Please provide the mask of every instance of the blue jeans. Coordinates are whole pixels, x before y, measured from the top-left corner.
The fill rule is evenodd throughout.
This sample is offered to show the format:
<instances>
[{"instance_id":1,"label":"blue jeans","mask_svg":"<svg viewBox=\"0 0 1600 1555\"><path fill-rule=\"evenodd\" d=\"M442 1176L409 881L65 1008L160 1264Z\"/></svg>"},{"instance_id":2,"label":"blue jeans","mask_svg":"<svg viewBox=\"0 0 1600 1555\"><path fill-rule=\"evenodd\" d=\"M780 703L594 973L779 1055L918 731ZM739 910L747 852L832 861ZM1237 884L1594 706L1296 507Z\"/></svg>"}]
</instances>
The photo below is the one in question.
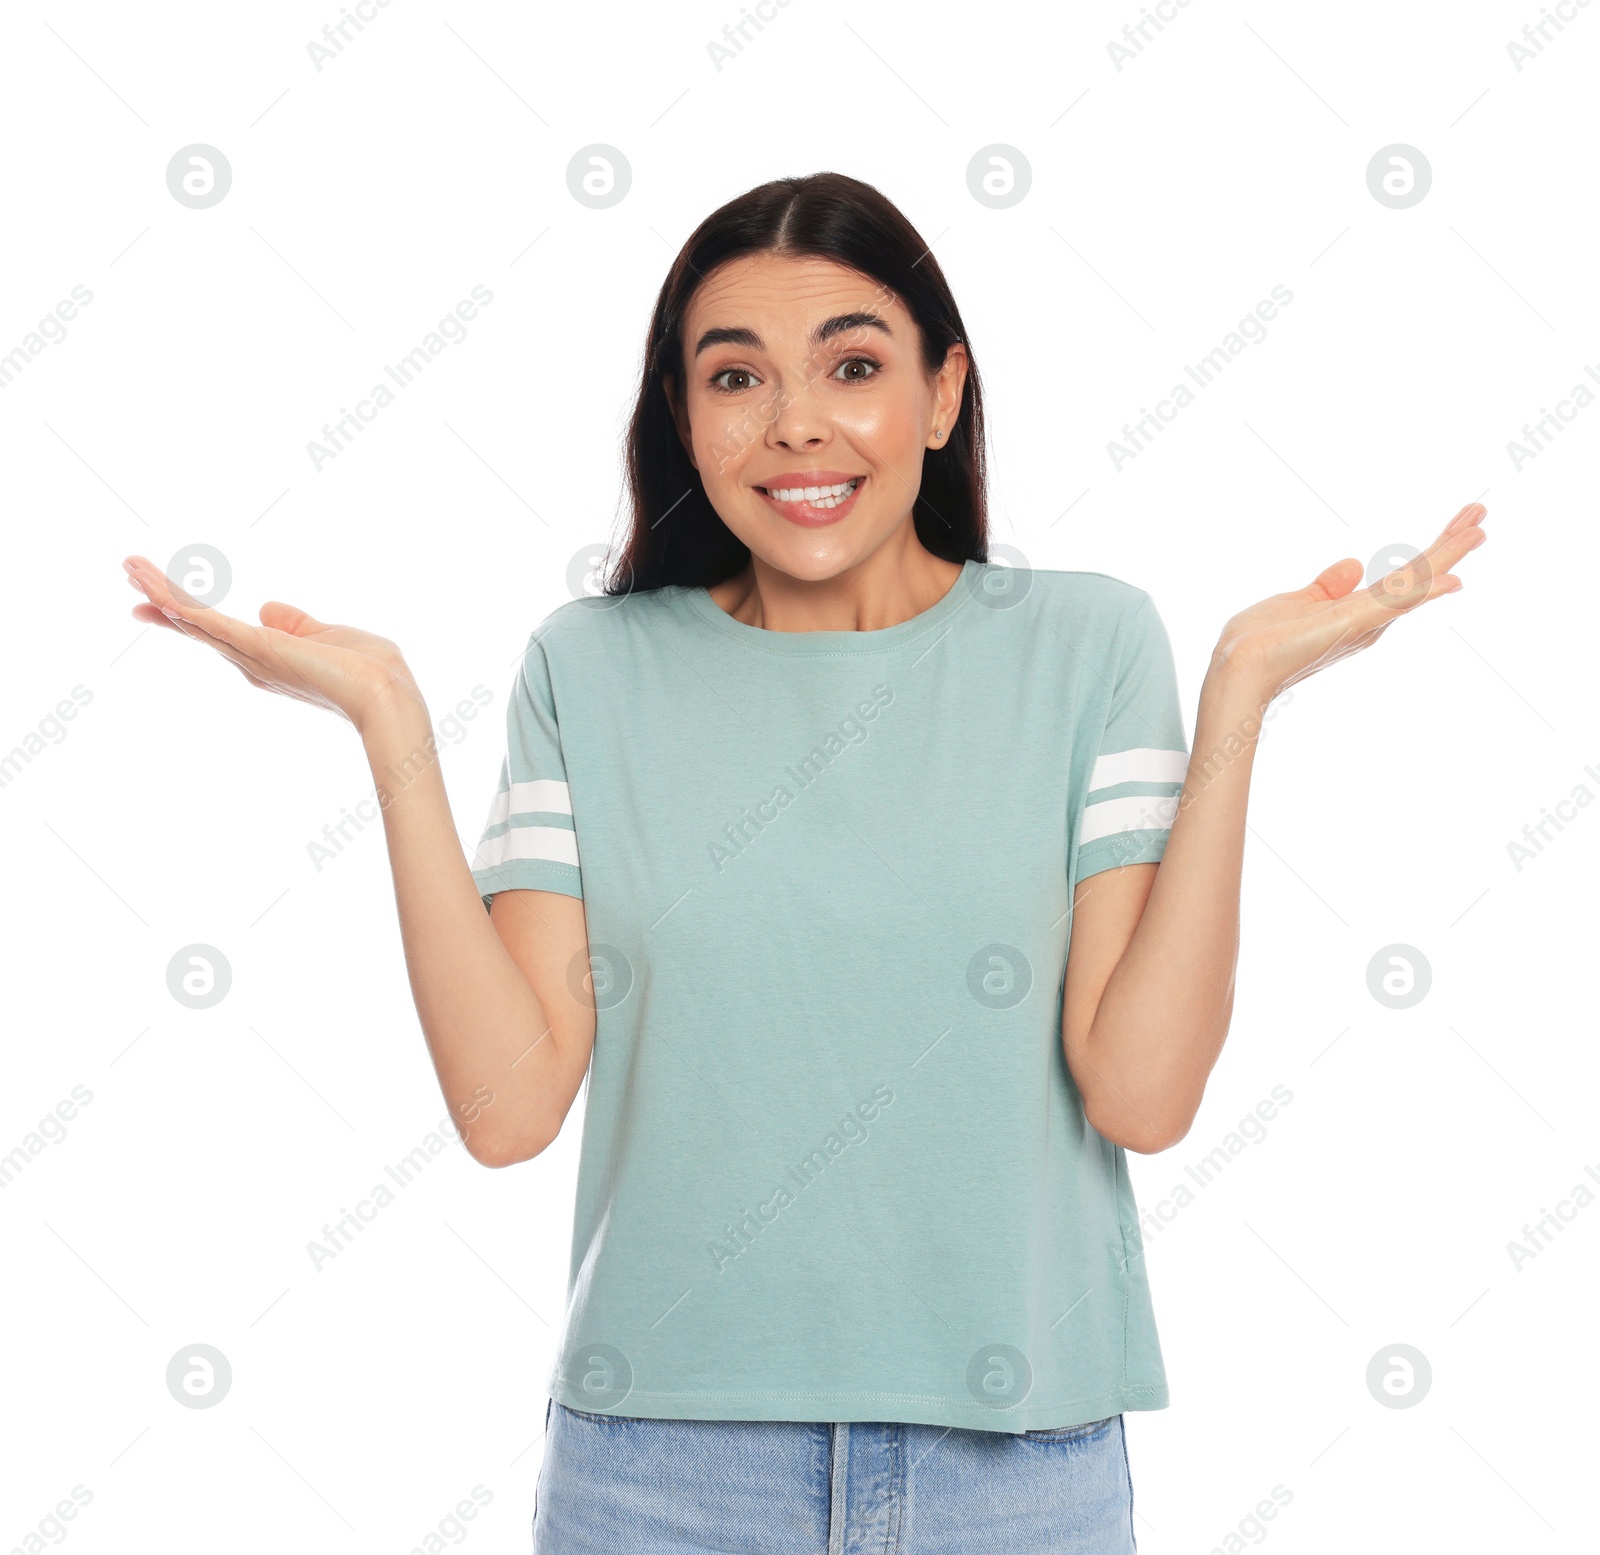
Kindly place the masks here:
<instances>
[{"instance_id":1,"label":"blue jeans","mask_svg":"<svg viewBox=\"0 0 1600 1555\"><path fill-rule=\"evenodd\" d=\"M534 1555L980 1555L1130 1555L1134 1550L1131 1485L1122 1417L1022 1435L915 1424L671 1420L592 1414L550 1401L545 1448L535 1499Z\"/></svg>"}]
</instances>

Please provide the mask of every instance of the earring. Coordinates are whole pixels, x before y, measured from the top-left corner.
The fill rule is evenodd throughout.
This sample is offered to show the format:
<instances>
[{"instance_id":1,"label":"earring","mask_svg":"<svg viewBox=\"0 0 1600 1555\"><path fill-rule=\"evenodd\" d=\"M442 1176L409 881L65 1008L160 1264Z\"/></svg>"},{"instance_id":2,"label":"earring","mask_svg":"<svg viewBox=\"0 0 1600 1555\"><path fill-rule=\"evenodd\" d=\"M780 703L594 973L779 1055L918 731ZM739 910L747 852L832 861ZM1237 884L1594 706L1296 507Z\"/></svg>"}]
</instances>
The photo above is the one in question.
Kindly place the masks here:
<instances>
[{"instance_id":1,"label":"earring","mask_svg":"<svg viewBox=\"0 0 1600 1555\"><path fill-rule=\"evenodd\" d=\"M933 433L936 438L942 438L944 435L943 431L937 430Z\"/></svg>"}]
</instances>

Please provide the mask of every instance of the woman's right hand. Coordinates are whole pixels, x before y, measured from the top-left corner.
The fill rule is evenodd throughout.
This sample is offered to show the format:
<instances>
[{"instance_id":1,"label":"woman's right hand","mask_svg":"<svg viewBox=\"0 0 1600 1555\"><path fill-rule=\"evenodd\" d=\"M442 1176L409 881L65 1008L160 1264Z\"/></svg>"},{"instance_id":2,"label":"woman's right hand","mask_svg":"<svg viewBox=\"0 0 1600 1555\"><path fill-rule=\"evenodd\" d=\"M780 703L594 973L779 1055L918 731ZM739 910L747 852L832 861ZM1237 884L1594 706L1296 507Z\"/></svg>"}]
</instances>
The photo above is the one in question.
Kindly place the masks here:
<instances>
[{"instance_id":1,"label":"woman's right hand","mask_svg":"<svg viewBox=\"0 0 1600 1555\"><path fill-rule=\"evenodd\" d=\"M323 624L296 607L272 600L260 606L260 627L241 621L196 601L144 556L132 555L122 563L132 586L148 597L131 612L143 622L164 626L209 645L237 666L249 681L261 688L334 710L364 733L374 716L396 708L425 711L424 701L398 648L392 641L349 626Z\"/></svg>"}]
</instances>

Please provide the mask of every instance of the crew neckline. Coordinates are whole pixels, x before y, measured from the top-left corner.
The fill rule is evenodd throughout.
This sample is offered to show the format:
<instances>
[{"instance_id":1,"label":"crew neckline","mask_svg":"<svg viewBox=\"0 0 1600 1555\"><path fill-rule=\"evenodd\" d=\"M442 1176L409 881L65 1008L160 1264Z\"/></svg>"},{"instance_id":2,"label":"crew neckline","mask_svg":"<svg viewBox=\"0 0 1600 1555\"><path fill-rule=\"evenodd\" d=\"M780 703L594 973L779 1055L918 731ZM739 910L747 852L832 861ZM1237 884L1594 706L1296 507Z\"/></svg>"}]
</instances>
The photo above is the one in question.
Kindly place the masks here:
<instances>
[{"instance_id":1,"label":"crew neckline","mask_svg":"<svg viewBox=\"0 0 1600 1555\"><path fill-rule=\"evenodd\" d=\"M878 651L903 644L940 625L962 607L976 589L978 576L988 564L968 557L953 584L940 599L921 613L887 627L875 629L816 630L791 632L758 627L736 620L711 599L707 586L684 586L683 597L691 610L712 627L755 648L783 654L812 655Z\"/></svg>"}]
</instances>

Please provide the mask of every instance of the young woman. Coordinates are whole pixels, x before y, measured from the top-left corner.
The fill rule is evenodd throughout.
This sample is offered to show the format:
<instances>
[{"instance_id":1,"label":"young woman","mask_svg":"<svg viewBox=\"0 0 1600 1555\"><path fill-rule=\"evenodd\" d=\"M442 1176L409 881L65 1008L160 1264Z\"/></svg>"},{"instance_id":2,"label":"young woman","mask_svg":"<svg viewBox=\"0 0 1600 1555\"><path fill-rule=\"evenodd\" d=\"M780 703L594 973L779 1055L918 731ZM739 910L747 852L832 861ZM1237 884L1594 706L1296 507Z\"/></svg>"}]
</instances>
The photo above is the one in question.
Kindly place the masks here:
<instances>
[{"instance_id":1,"label":"young woman","mask_svg":"<svg viewBox=\"0 0 1600 1555\"><path fill-rule=\"evenodd\" d=\"M394 643L272 602L255 626L196 605L141 556L124 564L148 598L134 613L216 648L255 685L332 708L356 726L378 782L414 999L443 1092L475 1159L498 1167L533 1158L552 1141L588 1076L565 1335L554 1368L534 1528L538 1551L640 1555L1129 1551L1135 1546L1122 1414L1169 1401L1124 1153L1166 1150L1188 1131L1231 1020L1246 798L1262 711L1288 685L1375 640L1397 616L1460 586L1450 569L1484 538L1481 504L1464 506L1423 557L1368 590L1352 557L1226 622L1202 682L1190 761L1169 641L1148 593L1100 573L1006 568L987 561L982 404L974 355L940 267L902 214L870 185L829 173L764 184L707 217L678 255L656 305L627 452L633 526L600 594L561 605L531 634L509 704L507 756L476 858L465 860L436 762L424 698Z\"/></svg>"}]
</instances>

